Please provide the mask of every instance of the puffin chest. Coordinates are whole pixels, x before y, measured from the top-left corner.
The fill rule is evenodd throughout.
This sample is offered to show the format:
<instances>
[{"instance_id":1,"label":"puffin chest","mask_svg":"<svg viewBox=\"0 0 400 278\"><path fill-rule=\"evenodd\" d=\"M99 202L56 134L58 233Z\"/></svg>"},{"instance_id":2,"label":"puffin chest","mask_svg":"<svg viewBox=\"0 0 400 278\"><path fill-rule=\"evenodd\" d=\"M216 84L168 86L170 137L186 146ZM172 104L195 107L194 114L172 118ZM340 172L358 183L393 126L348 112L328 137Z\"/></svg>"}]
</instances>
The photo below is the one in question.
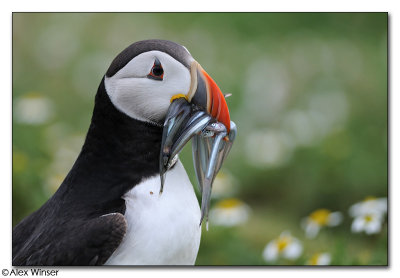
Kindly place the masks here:
<instances>
[{"instance_id":1,"label":"puffin chest","mask_svg":"<svg viewBox=\"0 0 400 278\"><path fill-rule=\"evenodd\" d=\"M161 265L170 264L174 265L185 264L194 265L200 243L201 229L199 225L200 219L200 208L192 186L182 164L178 161L173 169L168 171L164 187L164 191L160 196L160 180L159 176L152 177L137 185L124 196L126 207L125 217L128 223L127 232L121 244L105 264L118 265Z\"/></svg>"}]
</instances>

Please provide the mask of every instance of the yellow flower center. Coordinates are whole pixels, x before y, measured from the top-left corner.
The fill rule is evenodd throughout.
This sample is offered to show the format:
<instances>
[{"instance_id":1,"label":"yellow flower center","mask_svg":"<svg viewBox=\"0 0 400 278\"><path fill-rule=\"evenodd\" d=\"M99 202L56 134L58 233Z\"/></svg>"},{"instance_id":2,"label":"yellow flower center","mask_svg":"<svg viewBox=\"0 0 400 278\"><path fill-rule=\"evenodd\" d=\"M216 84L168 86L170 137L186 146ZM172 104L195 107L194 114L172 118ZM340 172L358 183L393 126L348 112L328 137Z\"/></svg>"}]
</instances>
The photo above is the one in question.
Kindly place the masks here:
<instances>
[{"instance_id":1,"label":"yellow flower center","mask_svg":"<svg viewBox=\"0 0 400 278\"><path fill-rule=\"evenodd\" d=\"M372 215L365 215L365 217L364 218L367 223L371 222L373 219Z\"/></svg>"},{"instance_id":2,"label":"yellow flower center","mask_svg":"<svg viewBox=\"0 0 400 278\"><path fill-rule=\"evenodd\" d=\"M216 206L216 207L224 209L230 209L242 205L242 202L239 200L235 198L229 198L231 199L226 199L219 202Z\"/></svg>"},{"instance_id":3,"label":"yellow flower center","mask_svg":"<svg viewBox=\"0 0 400 278\"><path fill-rule=\"evenodd\" d=\"M289 236L281 236L283 237L279 237L276 243L277 247L279 252L282 252L289 244L292 240Z\"/></svg>"},{"instance_id":4,"label":"yellow flower center","mask_svg":"<svg viewBox=\"0 0 400 278\"><path fill-rule=\"evenodd\" d=\"M311 257L309 261L309 265L317 265L318 263L318 259L319 261L320 254L316 253L318 254L315 254Z\"/></svg>"},{"instance_id":5,"label":"yellow flower center","mask_svg":"<svg viewBox=\"0 0 400 278\"><path fill-rule=\"evenodd\" d=\"M309 217L313 220L312 221L322 226L322 225L326 225L328 221L329 217L329 216L331 213L331 211L326 209L319 209L311 213Z\"/></svg>"},{"instance_id":6,"label":"yellow flower center","mask_svg":"<svg viewBox=\"0 0 400 278\"><path fill-rule=\"evenodd\" d=\"M376 200L377 198L373 196L368 196L363 200L366 201Z\"/></svg>"}]
</instances>

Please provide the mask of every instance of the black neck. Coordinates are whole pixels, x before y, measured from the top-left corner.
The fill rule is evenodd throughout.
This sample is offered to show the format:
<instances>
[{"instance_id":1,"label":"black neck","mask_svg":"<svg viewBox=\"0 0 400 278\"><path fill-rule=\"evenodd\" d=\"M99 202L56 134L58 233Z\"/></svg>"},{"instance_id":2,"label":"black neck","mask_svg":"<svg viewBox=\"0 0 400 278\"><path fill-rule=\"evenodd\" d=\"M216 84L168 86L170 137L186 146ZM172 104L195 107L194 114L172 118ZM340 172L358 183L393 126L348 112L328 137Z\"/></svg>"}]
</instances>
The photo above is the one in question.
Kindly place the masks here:
<instances>
[{"instance_id":1,"label":"black neck","mask_svg":"<svg viewBox=\"0 0 400 278\"><path fill-rule=\"evenodd\" d=\"M159 172L159 159L162 131L162 127L136 120L119 111L111 102L105 88L103 79L99 87L96 97L94 110L90 127L84 145L78 158L62 185L62 192L79 199L85 199L85 204L104 202L111 202L122 197L122 195L139 183L143 179L155 175Z\"/></svg>"}]
</instances>

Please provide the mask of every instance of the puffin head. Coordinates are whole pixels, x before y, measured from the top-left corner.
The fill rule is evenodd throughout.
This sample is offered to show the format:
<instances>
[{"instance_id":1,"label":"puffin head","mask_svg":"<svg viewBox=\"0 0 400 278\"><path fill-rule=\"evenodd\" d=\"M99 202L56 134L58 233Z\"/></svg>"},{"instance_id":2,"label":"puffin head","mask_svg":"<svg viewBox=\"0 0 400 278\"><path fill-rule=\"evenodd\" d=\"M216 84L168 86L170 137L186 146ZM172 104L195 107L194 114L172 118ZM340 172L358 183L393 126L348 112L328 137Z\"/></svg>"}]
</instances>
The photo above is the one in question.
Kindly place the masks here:
<instances>
[{"instance_id":1,"label":"puffin head","mask_svg":"<svg viewBox=\"0 0 400 278\"><path fill-rule=\"evenodd\" d=\"M236 135L236 126L230 119L229 111L223 94L215 82L192 56L185 47L173 42L164 40L146 40L134 43L121 52L112 62L104 78L105 89L112 103L118 110L132 118L163 127L163 134L161 140L160 160L161 192L162 192L167 170L175 164L178 154L189 140L194 138L192 146L193 152L193 159L200 190L202 194L202 218L208 214L208 209L212 183L231 147Z\"/></svg>"},{"instance_id":2,"label":"puffin head","mask_svg":"<svg viewBox=\"0 0 400 278\"><path fill-rule=\"evenodd\" d=\"M183 98L205 110L229 129L230 125L229 111L222 92L213 80L193 58L185 47L173 42L164 40L146 40L134 43L121 52L112 62L105 76L105 88L113 104L122 112L135 119L159 125L163 125L168 109L173 100Z\"/></svg>"}]
</instances>

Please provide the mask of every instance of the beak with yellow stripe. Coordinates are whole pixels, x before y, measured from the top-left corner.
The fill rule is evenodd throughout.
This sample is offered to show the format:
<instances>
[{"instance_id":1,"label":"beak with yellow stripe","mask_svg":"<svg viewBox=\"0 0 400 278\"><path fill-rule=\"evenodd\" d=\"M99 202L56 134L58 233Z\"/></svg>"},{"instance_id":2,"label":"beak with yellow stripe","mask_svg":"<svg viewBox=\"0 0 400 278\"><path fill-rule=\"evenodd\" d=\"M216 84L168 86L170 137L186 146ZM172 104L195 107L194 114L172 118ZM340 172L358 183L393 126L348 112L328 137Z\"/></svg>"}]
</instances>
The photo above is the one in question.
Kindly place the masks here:
<instances>
[{"instance_id":1,"label":"beak with yellow stripe","mask_svg":"<svg viewBox=\"0 0 400 278\"><path fill-rule=\"evenodd\" d=\"M179 153L186 144L193 138L192 147L194 166L200 191L202 195L201 216L200 225L204 217L208 218L208 212L210 200L212 184L222 164L230 150L237 133L236 125L230 119L228 107L223 94L215 82L197 62L193 61L190 67L191 82L189 91L185 94L178 93L171 98L171 102L164 122L160 158L160 171L161 185L160 194L162 193L167 171L175 164Z\"/></svg>"}]
</instances>

